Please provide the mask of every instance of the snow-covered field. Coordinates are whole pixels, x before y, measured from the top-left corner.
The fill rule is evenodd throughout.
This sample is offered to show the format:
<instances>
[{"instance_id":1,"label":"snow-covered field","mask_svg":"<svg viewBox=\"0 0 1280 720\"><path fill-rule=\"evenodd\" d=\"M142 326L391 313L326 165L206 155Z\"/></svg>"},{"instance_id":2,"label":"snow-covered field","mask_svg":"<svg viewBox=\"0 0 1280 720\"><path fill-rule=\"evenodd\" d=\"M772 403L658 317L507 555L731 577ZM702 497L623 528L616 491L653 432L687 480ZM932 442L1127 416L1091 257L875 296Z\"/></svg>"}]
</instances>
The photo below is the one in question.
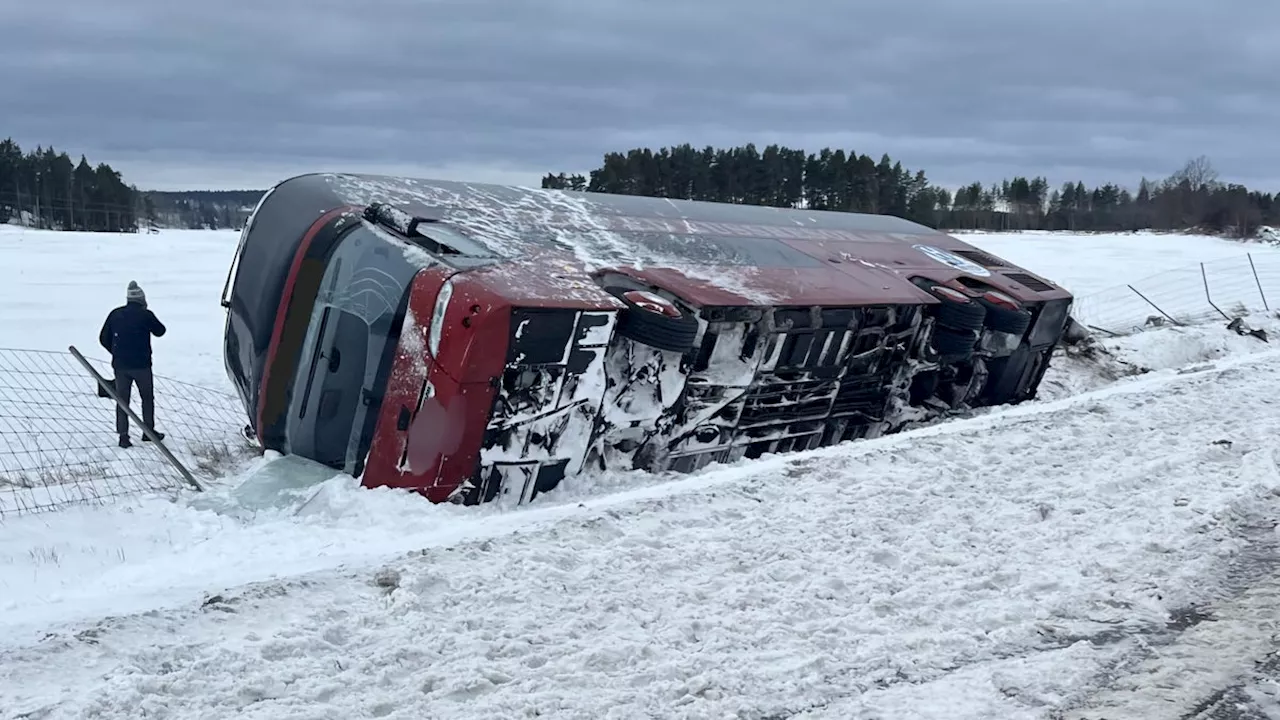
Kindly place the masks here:
<instances>
[{"instance_id":1,"label":"snow-covered field","mask_svg":"<svg viewBox=\"0 0 1280 720\"><path fill-rule=\"evenodd\" d=\"M156 340L155 372L188 382L231 391L222 364L221 331L225 315L219 300L238 237L238 232L166 230L159 234L123 234L42 232L0 224L0 258L4 258L5 282L0 289L4 309L0 311L8 347L63 351L72 344L90 356L105 356L96 339L108 311L123 303L129 280L136 280L147 294L149 305L169 329L165 338Z\"/></svg>"},{"instance_id":2,"label":"snow-covered field","mask_svg":"<svg viewBox=\"0 0 1280 720\"><path fill-rule=\"evenodd\" d=\"M1280 247L1268 242L1246 243L1194 235L1140 233L1116 235L1059 234L1045 233L991 234L976 233L959 236L1066 285L1078 296L1072 312L1078 321L1101 332L1127 334L1149 325L1152 319L1162 322L1205 323L1246 311L1276 308L1280 300Z\"/></svg>"},{"instance_id":3,"label":"snow-covered field","mask_svg":"<svg viewBox=\"0 0 1280 720\"><path fill-rule=\"evenodd\" d=\"M1208 263L1243 257L1248 253L1280 257L1280 248L1268 244L1248 243L1201 235L1142 233L1109 234L1057 233L1035 231L1014 233L957 233L957 237L1038 273L1068 288L1079 298L1165 272L1195 267L1199 263Z\"/></svg>"},{"instance_id":4,"label":"snow-covered field","mask_svg":"<svg viewBox=\"0 0 1280 720\"><path fill-rule=\"evenodd\" d=\"M1275 438L1280 434L1280 357L1273 345L1229 333L1218 323L1106 341L1094 355L1060 358L1046 382L1044 400L873 441L724 467L681 478L633 476L574 482L525 509L437 507L398 493L362 490L338 477L278 507L248 515L214 511L209 504L151 498L0 522L0 718L506 718L510 717L921 718L1179 717L1212 694L1242 681L1271 646L1278 578L1267 564L1280 497ZM0 298L12 345L42 349L93 348L101 319L135 278L172 331L157 346L157 372L223 388L219 296L236 234L199 232L113 237L25 232L0 226L0 257L18 259ZM1265 249L1185 236L1057 236L965 235L966 239L1083 293L1198 261ZM1214 610L1218 622L1167 624L1201 606ZM1266 681L1236 691L1265 708ZM1265 316L1250 321L1280 334L1280 322ZM234 504L225 487L213 495Z\"/></svg>"}]
</instances>

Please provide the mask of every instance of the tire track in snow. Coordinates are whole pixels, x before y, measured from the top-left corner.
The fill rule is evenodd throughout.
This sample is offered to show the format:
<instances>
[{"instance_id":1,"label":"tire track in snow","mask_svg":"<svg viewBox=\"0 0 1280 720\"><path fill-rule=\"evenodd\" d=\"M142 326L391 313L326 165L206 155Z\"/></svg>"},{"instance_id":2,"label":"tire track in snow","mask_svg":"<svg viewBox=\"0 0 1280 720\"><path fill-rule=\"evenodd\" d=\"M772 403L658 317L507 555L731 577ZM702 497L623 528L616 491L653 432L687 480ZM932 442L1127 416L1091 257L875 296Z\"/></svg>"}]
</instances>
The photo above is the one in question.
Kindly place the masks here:
<instances>
[{"instance_id":1,"label":"tire track in snow","mask_svg":"<svg viewBox=\"0 0 1280 720\"><path fill-rule=\"evenodd\" d=\"M1183 720L1280 720L1280 584L1280 470L1274 448L1262 448L1246 455L1242 480L1273 488L1269 503L1252 505L1243 503L1232 509L1234 533L1249 543L1223 572L1209 603L1176 610L1167 631L1143 635L1122 670L1100 680L1101 690L1075 703L1075 708L1058 716L1064 720L1122 720L1163 716Z\"/></svg>"},{"instance_id":2,"label":"tire track in snow","mask_svg":"<svg viewBox=\"0 0 1280 720\"><path fill-rule=\"evenodd\" d=\"M1208 572L1201 580L1201 600L1169 609L1166 622L1117 623L1092 633L1063 633L1044 627L1044 646L991 658L956 670L952 675L905 688L890 683L880 688L887 695L910 693L912 698L961 696L968 692L967 683L990 681L982 666L992 666L1000 694L1023 701L1031 708L987 710L971 717L1032 717L1050 720L1148 720L1155 717L1182 720L1280 720L1280 613L1280 533L1280 469L1274 449L1265 446L1241 453L1241 483L1258 491L1217 512L1223 530L1244 544L1224 570ZM1034 686L1036 673L1061 673L1052 658L1083 646L1097 650L1096 668L1068 694L1057 691L1066 684L1050 685L1052 697L1015 685L1020 673L1024 683ZM941 709L897 708L892 713L867 717L953 717L950 704ZM825 703L771 720L826 717L837 709ZM875 704L859 703L859 713ZM835 715L847 716L847 706Z\"/></svg>"},{"instance_id":3,"label":"tire track in snow","mask_svg":"<svg viewBox=\"0 0 1280 720\"><path fill-rule=\"evenodd\" d=\"M659 486L589 502L541 527L503 528L492 537L439 544L394 561L384 572L327 572L241 589L205 606L119 618L91 635L67 636L0 654L0 707L46 711L42 717L136 717L140 711L270 718L331 716L442 717L789 717L814 707L838 717L1038 718L1097 687L1098 673L1126 656L1134 635L1163 627L1173 610L1214 599L1220 568L1246 545L1232 534L1230 508L1261 503L1271 488L1244 463L1280 433L1280 415L1266 391L1280 381L1280 370L1254 361L1083 399L1049 411L1026 407L900 436L736 468L681 482L682 494ZM1076 641L1106 632L1131 636L1118 644Z\"/></svg>"}]
</instances>

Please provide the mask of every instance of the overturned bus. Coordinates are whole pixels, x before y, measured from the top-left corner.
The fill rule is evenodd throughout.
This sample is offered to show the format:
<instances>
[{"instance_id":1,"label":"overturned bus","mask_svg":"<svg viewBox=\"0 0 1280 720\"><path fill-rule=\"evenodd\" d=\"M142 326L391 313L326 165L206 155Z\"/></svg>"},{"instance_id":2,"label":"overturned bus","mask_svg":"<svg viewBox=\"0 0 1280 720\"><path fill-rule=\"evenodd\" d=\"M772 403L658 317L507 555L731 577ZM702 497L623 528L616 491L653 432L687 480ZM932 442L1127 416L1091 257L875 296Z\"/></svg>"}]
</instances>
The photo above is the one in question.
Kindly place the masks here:
<instances>
[{"instance_id":1,"label":"overturned bus","mask_svg":"<svg viewBox=\"0 0 1280 720\"><path fill-rule=\"evenodd\" d=\"M891 216L786 209L361 175L313 174L285 180L262 197L241 237L223 294L225 367L246 409L247 431L267 449L302 456L360 478L363 485L413 489L436 501L477 503L508 495L526 502L569 476L613 468L687 472L703 466L877 436L957 410L1032 399L1068 320L1072 295L1042 277L935 230Z\"/></svg>"}]
</instances>

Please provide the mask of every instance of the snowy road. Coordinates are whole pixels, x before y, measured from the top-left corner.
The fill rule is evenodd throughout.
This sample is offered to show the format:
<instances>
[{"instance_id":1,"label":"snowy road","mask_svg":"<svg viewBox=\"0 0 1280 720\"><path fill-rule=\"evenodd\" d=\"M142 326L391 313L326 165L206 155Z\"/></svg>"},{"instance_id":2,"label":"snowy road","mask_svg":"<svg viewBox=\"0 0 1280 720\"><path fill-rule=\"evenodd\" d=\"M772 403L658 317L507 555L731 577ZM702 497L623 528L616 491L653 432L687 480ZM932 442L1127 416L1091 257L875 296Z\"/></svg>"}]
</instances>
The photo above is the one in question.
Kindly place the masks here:
<instances>
[{"instance_id":1,"label":"snowy road","mask_svg":"<svg viewBox=\"0 0 1280 720\"><path fill-rule=\"evenodd\" d=\"M114 618L0 653L0 709L33 717L458 718L554 717L561 718L1045 718L1062 711L1074 718L1179 717L1233 685L1252 683L1253 661L1274 650L1269 625L1280 584L1273 573L1239 574L1275 533L1267 524L1280 506L1276 438L1280 432L1280 355L1269 351L1192 374L1149 377L1096 393L793 457L772 459L582 503L491 517L492 532L446 532L385 564L315 572L224 590L227 544L184 549L184 563L203 572L215 600ZM1220 620L1169 629L1170 618L1200 605L1218 610ZM165 586L142 563L132 573L143 588Z\"/></svg>"}]
</instances>

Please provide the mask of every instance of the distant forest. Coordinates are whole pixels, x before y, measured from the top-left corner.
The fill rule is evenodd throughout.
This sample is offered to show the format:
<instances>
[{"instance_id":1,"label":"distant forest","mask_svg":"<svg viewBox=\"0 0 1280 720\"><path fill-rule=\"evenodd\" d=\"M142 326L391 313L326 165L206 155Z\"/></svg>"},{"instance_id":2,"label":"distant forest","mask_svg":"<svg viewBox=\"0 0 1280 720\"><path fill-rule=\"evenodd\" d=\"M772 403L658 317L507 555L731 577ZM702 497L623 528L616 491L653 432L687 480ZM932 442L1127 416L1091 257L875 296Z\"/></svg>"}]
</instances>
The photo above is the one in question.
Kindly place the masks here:
<instances>
[{"instance_id":1,"label":"distant forest","mask_svg":"<svg viewBox=\"0 0 1280 720\"><path fill-rule=\"evenodd\" d=\"M1221 182L1207 157L1196 157L1166 179L1142 179L1135 192L1113 183L1090 188L1081 182L1067 182L1053 189L1044 177L1017 177L986 186L977 181L954 192L931 184L924 170L909 170L885 154L877 161L870 156L827 147L816 153L771 144L760 151L753 144L726 149L685 145L657 150L642 148L604 154L603 163L587 175L547 174L541 181L545 188L772 206L896 215L943 230L1056 230L1118 232L1146 229L1165 231L1193 230L1249 238L1263 225L1280 225L1280 196Z\"/></svg>"},{"instance_id":2,"label":"distant forest","mask_svg":"<svg viewBox=\"0 0 1280 720\"><path fill-rule=\"evenodd\" d=\"M265 190L205 191L150 191L146 193L154 204L157 222L161 227L192 229L242 229Z\"/></svg>"},{"instance_id":3,"label":"distant forest","mask_svg":"<svg viewBox=\"0 0 1280 720\"><path fill-rule=\"evenodd\" d=\"M1208 158L1196 157L1168 177L1156 180L1142 179L1135 191L1112 183L1090 188L1080 182L1067 182L1053 189L1044 177L1018 177L988 185L977 182L953 191L931 184L923 170L909 170L885 154L880 160L839 149L809 153L776 145L697 149L687 145L606 153L600 167L584 175L549 174L542 178L542 188L894 215L944 230L1058 230L1120 232L1146 229L1165 231L1191 230L1251 238L1261 226L1280 226L1280 196L1220 181ZM10 138L0 142L0 221L48 229L136 232L161 228L240 229L265 190L145 192L126 182L107 164L92 165L83 155L75 163L67 153L40 146L26 153Z\"/></svg>"},{"instance_id":4,"label":"distant forest","mask_svg":"<svg viewBox=\"0 0 1280 720\"><path fill-rule=\"evenodd\" d=\"M135 232L151 210L145 197L135 187L125 184L119 173L106 164L91 165L83 155L76 164L66 153L40 147L26 153L11 138L0 142L0 222L15 222L40 228L90 231Z\"/></svg>"},{"instance_id":5,"label":"distant forest","mask_svg":"<svg viewBox=\"0 0 1280 720\"><path fill-rule=\"evenodd\" d=\"M0 223L14 223L43 229L118 232L138 232L162 227L200 229L241 228L264 190L235 191L145 192L124 182L119 172L105 164L92 165L83 154L76 163L66 152L60 152L51 147L38 147L25 153L15 140L0 140Z\"/></svg>"}]
</instances>

